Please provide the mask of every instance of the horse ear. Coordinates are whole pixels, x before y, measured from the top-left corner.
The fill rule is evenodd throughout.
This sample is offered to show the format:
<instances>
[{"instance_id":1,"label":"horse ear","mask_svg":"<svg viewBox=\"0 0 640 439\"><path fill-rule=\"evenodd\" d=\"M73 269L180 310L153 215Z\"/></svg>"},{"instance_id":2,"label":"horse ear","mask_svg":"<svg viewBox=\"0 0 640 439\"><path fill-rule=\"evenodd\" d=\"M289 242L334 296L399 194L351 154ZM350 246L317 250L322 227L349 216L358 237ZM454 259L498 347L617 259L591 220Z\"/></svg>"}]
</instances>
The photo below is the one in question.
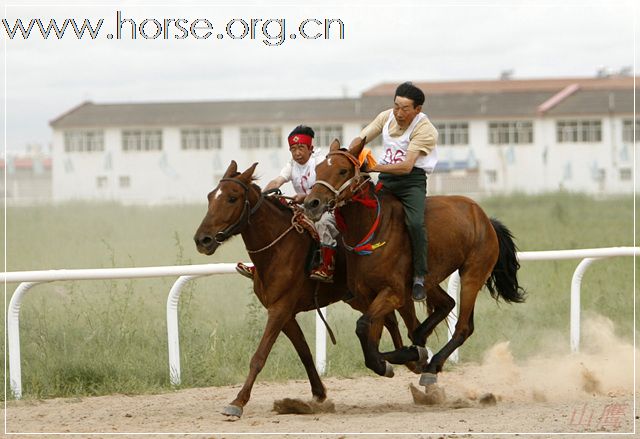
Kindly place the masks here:
<instances>
[{"instance_id":1,"label":"horse ear","mask_svg":"<svg viewBox=\"0 0 640 439\"><path fill-rule=\"evenodd\" d=\"M360 143L352 146L349 150L350 153L357 158L360 154L365 145L366 141L366 137L362 139Z\"/></svg>"},{"instance_id":2,"label":"horse ear","mask_svg":"<svg viewBox=\"0 0 640 439\"><path fill-rule=\"evenodd\" d=\"M338 138L334 139L330 145L330 151L334 151L339 149L340 147L340 143L338 139L336 139Z\"/></svg>"},{"instance_id":3,"label":"horse ear","mask_svg":"<svg viewBox=\"0 0 640 439\"><path fill-rule=\"evenodd\" d=\"M227 178L231 176L233 174L237 172L237 164L233 159L225 172L223 176L223 178Z\"/></svg>"},{"instance_id":4,"label":"horse ear","mask_svg":"<svg viewBox=\"0 0 640 439\"><path fill-rule=\"evenodd\" d=\"M258 164L258 162L255 162L255 163L241 174L238 178L248 183L249 182L251 181L252 177L256 167Z\"/></svg>"}]
</instances>

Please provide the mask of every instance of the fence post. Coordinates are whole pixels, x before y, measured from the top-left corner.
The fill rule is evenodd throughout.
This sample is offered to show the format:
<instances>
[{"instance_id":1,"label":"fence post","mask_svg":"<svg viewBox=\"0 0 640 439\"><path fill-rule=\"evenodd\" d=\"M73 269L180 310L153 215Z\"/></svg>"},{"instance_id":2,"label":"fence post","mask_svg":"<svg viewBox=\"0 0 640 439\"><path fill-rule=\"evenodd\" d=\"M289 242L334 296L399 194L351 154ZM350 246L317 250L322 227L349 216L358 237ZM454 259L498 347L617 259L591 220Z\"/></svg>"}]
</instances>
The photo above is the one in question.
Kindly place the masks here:
<instances>
[{"instance_id":1,"label":"fence post","mask_svg":"<svg viewBox=\"0 0 640 439\"><path fill-rule=\"evenodd\" d=\"M570 341L571 351L575 353L579 351L580 340L581 296L581 283L587 268L595 261L600 258L585 258L579 263L574 272L571 283L570 306Z\"/></svg>"},{"instance_id":2,"label":"fence post","mask_svg":"<svg viewBox=\"0 0 640 439\"><path fill-rule=\"evenodd\" d=\"M320 375L324 375L326 371L326 329L319 315L316 315L315 337L316 349L316 367ZM327 309L328 308L324 307L319 310L323 315L326 320L327 313Z\"/></svg>"},{"instance_id":3,"label":"fence post","mask_svg":"<svg viewBox=\"0 0 640 439\"><path fill-rule=\"evenodd\" d=\"M167 306L166 310L167 316L168 349L169 363L170 381L172 385L179 385L181 381L180 350L179 343L178 312L178 305L181 291L185 284L192 279L199 277L199 275L186 275L178 278L173 285L169 293L167 300Z\"/></svg>"},{"instance_id":4,"label":"fence post","mask_svg":"<svg viewBox=\"0 0 640 439\"><path fill-rule=\"evenodd\" d=\"M19 319L20 309L23 296L34 286L41 282L22 282L15 291L10 301L8 309L7 322L8 347L10 374L10 386L13 394L16 399L20 399L22 395L21 376L21 357L20 348Z\"/></svg>"},{"instance_id":5,"label":"fence post","mask_svg":"<svg viewBox=\"0 0 640 439\"><path fill-rule=\"evenodd\" d=\"M448 281L447 292L455 301L454 309L447 315L447 322L448 340L451 340L457 322L457 318L459 307L459 300L460 278L458 270L451 274ZM455 349L449 358L453 362L459 362L459 350Z\"/></svg>"}]
</instances>

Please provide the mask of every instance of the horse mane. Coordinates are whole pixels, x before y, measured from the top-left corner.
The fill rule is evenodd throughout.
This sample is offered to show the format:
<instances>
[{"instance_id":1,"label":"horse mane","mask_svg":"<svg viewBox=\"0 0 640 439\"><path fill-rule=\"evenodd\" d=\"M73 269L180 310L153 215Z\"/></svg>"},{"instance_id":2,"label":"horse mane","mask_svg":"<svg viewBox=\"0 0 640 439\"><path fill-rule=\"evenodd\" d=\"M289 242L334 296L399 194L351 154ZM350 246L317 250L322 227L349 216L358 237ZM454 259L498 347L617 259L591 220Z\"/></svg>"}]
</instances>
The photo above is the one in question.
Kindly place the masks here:
<instances>
[{"instance_id":1,"label":"horse mane","mask_svg":"<svg viewBox=\"0 0 640 439\"><path fill-rule=\"evenodd\" d=\"M284 212L293 212L292 208L284 204L280 201L279 200L277 196L266 196L265 199L275 206L275 207Z\"/></svg>"},{"instance_id":2,"label":"horse mane","mask_svg":"<svg viewBox=\"0 0 640 439\"><path fill-rule=\"evenodd\" d=\"M339 150L340 151L347 153L351 155L356 158L357 161L358 157L353 155L348 149L344 147L340 147ZM359 168L361 172L366 172L368 171L366 167L366 161Z\"/></svg>"},{"instance_id":3,"label":"horse mane","mask_svg":"<svg viewBox=\"0 0 640 439\"><path fill-rule=\"evenodd\" d=\"M270 196L266 196L265 199L280 210L287 212L291 212L292 210L291 208L285 205L279 201L277 197ZM253 182L257 181L259 178L252 175L251 180L252 181L251 186L260 193L262 193L261 187ZM239 172L234 172L227 178L234 178L242 174Z\"/></svg>"}]
</instances>

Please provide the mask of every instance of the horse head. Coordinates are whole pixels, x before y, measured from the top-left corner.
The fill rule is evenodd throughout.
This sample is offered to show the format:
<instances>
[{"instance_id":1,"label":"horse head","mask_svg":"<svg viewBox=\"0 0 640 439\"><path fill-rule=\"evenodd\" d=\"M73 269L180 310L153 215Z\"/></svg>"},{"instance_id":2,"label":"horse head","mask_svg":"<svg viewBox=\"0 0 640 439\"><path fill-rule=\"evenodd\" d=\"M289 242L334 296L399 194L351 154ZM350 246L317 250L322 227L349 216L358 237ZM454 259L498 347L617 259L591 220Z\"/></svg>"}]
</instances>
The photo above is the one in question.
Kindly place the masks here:
<instances>
[{"instance_id":1,"label":"horse head","mask_svg":"<svg viewBox=\"0 0 640 439\"><path fill-rule=\"evenodd\" d=\"M252 195L251 184L253 173L258 163L255 163L242 173L237 172L237 163L232 161L216 187L207 195L208 201L208 208L205 216L196 232L194 239L199 252L208 255L213 254L222 243L230 237L241 232L243 228L247 223L251 215L257 208L261 199L260 195Z\"/></svg>"},{"instance_id":2,"label":"horse head","mask_svg":"<svg viewBox=\"0 0 640 439\"><path fill-rule=\"evenodd\" d=\"M330 210L345 203L356 193L362 178L360 171L360 164L357 158L365 144L365 140L347 150L341 149L339 141L335 139L331 144L327 158L316 166L316 180L311 191L305 199L304 206L306 215L317 221L325 211Z\"/></svg>"}]
</instances>

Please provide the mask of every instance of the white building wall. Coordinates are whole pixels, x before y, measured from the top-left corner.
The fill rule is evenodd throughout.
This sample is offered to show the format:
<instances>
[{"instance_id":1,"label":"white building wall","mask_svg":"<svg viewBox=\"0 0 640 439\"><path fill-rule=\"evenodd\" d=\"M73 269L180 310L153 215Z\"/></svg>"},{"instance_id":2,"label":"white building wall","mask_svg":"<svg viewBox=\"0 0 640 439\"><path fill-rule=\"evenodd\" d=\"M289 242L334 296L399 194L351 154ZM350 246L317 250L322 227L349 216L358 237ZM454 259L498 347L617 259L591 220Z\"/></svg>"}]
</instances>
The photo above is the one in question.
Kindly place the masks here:
<instances>
[{"instance_id":1,"label":"white building wall","mask_svg":"<svg viewBox=\"0 0 640 439\"><path fill-rule=\"evenodd\" d=\"M54 129L52 147L53 167L52 172L54 201L81 199L113 200L129 203L151 204L177 202L202 202L217 183L232 160L238 162L238 171L243 171L255 162L259 162L255 175L259 177L258 184L262 187L278 175L281 169L290 158L286 140L288 133L299 123L284 123L279 125L281 132L281 148L240 149L240 125L222 126L222 148L218 150L181 150L180 126L163 127L163 151L125 152L121 146L122 129L118 128L104 128L104 151L65 153L63 131ZM528 193L564 190L596 194L633 192L633 180L621 180L621 169L633 170L634 145L622 141L622 121L630 116L590 117L584 119L600 119L602 123L602 143L556 143L556 118L540 117L534 120L534 142L530 144L498 145L489 144L488 120L469 120L469 144L462 146L442 146L438 148L440 161L466 161L472 168L475 161L478 169L476 193L494 194L518 191ZM343 146L347 146L368 121L343 123ZM451 174L438 181L438 175L432 176L429 185L429 193L445 193L455 175ZM340 123L303 121L310 126L335 125ZM294 193L287 183L282 189L287 195ZM318 145L323 156L327 153L328 145ZM129 178L129 187L121 185L121 178ZM101 176L105 181L103 187L98 187L98 180ZM379 153L380 148L374 148L374 154Z\"/></svg>"}]
</instances>

